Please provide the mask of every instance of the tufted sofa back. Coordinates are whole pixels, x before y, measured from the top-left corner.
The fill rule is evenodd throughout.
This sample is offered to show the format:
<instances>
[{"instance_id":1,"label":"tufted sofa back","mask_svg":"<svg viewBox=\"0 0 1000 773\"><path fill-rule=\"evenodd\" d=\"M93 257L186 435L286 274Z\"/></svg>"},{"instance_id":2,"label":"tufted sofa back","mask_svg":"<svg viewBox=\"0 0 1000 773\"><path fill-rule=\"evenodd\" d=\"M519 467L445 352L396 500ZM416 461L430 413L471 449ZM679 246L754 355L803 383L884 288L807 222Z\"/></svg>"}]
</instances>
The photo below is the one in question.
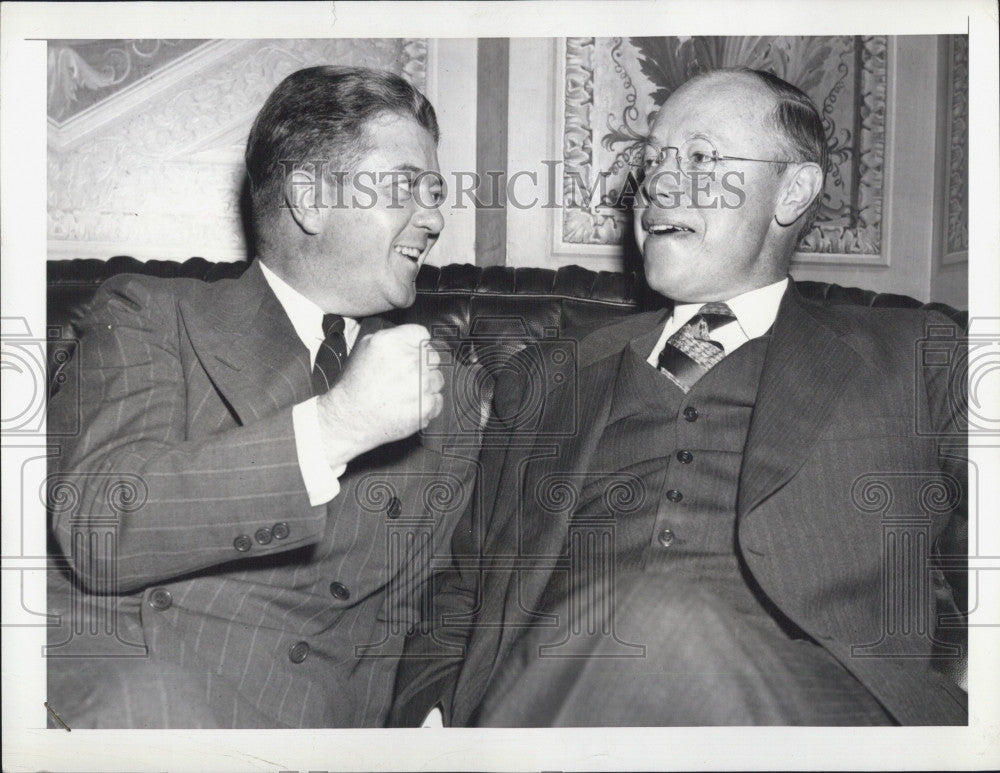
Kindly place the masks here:
<instances>
[{"instance_id":1,"label":"tufted sofa back","mask_svg":"<svg viewBox=\"0 0 1000 773\"><path fill-rule=\"evenodd\" d=\"M491 356L487 368L502 368L506 358L528 344L572 327L597 325L648 307L658 301L635 274L591 271L577 266L566 266L556 270L537 268L478 267L470 264L454 264L441 267L423 265L417 280L418 296L414 306L391 315L396 323L413 322L427 326L436 335L472 338L473 351L478 341L489 341ZM107 260L68 260L48 262L47 314L50 333L59 333L49 340L49 378L72 354L79 331L78 325L98 287L106 278L126 272L155 276L198 278L207 281L238 277L250 265L244 262L214 263L198 257L183 261L141 261L121 255ZM834 304L935 308L965 327L968 313L940 304L923 304L909 297L809 281L797 283L804 296ZM508 345L497 348L498 338Z\"/></svg>"}]
</instances>

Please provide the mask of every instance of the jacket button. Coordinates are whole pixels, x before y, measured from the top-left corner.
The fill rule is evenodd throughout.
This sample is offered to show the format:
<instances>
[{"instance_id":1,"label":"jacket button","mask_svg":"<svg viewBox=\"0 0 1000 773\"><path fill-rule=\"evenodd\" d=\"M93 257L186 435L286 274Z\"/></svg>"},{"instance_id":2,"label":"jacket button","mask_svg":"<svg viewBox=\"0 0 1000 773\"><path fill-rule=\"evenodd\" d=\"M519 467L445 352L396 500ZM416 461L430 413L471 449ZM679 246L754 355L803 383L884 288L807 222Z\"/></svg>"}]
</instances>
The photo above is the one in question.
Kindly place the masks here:
<instances>
[{"instance_id":1,"label":"jacket button","mask_svg":"<svg viewBox=\"0 0 1000 773\"><path fill-rule=\"evenodd\" d=\"M669 529L662 529L657 536L658 541L664 548L668 548L673 544L674 538L674 533Z\"/></svg>"},{"instance_id":2,"label":"jacket button","mask_svg":"<svg viewBox=\"0 0 1000 773\"><path fill-rule=\"evenodd\" d=\"M148 602L152 608L161 611L169 609L172 605L172 594L165 588L159 587L152 590L149 597Z\"/></svg>"},{"instance_id":3,"label":"jacket button","mask_svg":"<svg viewBox=\"0 0 1000 773\"><path fill-rule=\"evenodd\" d=\"M343 601L349 599L350 595L350 591L346 586L339 582L334 581L330 583L329 590L332 596L337 599Z\"/></svg>"},{"instance_id":4,"label":"jacket button","mask_svg":"<svg viewBox=\"0 0 1000 773\"><path fill-rule=\"evenodd\" d=\"M680 463L684 464L688 464L692 462L694 457L690 451L685 450L681 450L677 452L676 457Z\"/></svg>"},{"instance_id":5,"label":"jacket button","mask_svg":"<svg viewBox=\"0 0 1000 773\"><path fill-rule=\"evenodd\" d=\"M298 641L289 648L288 655L289 660L293 663L302 663L307 657L311 648L308 643L304 641Z\"/></svg>"},{"instance_id":6,"label":"jacket button","mask_svg":"<svg viewBox=\"0 0 1000 773\"><path fill-rule=\"evenodd\" d=\"M669 501L676 503L681 501L683 497L682 493L677 490L671 489L666 492L666 496Z\"/></svg>"},{"instance_id":7,"label":"jacket button","mask_svg":"<svg viewBox=\"0 0 1000 773\"><path fill-rule=\"evenodd\" d=\"M250 550L252 546L252 541L250 537L244 534L237 537L233 543L234 548L239 552L246 552Z\"/></svg>"},{"instance_id":8,"label":"jacket button","mask_svg":"<svg viewBox=\"0 0 1000 773\"><path fill-rule=\"evenodd\" d=\"M284 522L280 522L271 527L271 532L274 538L278 540L286 539L290 535L290 530L288 524Z\"/></svg>"},{"instance_id":9,"label":"jacket button","mask_svg":"<svg viewBox=\"0 0 1000 773\"><path fill-rule=\"evenodd\" d=\"M255 533L254 537L257 543L261 545L268 545L272 540L273 536L271 530L267 528L260 528Z\"/></svg>"},{"instance_id":10,"label":"jacket button","mask_svg":"<svg viewBox=\"0 0 1000 773\"><path fill-rule=\"evenodd\" d=\"M388 517L394 519L400 515L402 511L402 504L398 497L393 496L389 501L385 512Z\"/></svg>"},{"instance_id":11,"label":"jacket button","mask_svg":"<svg viewBox=\"0 0 1000 773\"><path fill-rule=\"evenodd\" d=\"M684 418L689 422L693 422L696 421L699 415L697 409L692 406L684 407L683 414Z\"/></svg>"}]
</instances>

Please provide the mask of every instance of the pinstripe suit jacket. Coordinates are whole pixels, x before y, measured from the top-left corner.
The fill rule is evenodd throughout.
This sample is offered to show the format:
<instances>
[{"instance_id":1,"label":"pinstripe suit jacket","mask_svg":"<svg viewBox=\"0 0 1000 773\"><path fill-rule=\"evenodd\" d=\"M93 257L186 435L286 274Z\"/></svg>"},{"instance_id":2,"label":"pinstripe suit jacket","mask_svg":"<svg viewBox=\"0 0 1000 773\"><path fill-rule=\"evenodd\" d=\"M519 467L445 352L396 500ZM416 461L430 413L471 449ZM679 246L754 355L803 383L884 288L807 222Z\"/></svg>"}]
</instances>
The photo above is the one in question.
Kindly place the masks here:
<instances>
[{"instance_id":1,"label":"pinstripe suit jacket","mask_svg":"<svg viewBox=\"0 0 1000 773\"><path fill-rule=\"evenodd\" d=\"M418 613L414 599L430 552L444 550L470 491L473 449L445 455L422 445L417 436L382 447L354 460L341 480L341 493L327 505L311 506L300 474L291 415L293 405L311 396L309 356L255 262L240 278L216 283L122 275L105 282L95 300L72 365L80 371L50 405L50 422L71 410L81 410L81 432L61 449L58 474L50 485L54 506L51 529L71 569L75 587L63 590L93 608L93 594L110 594L118 632L108 638L110 652L137 654L120 641L146 646L147 657L82 661L57 656L81 650L79 639L50 649L50 689L73 682L57 700L70 726L367 726L380 724L388 702L402 638ZM372 318L362 322L362 334L385 324Z\"/></svg>"},{"instance_id":2,"label":"pinstripe suit jacket","mask_svg":"<svg viewBox=\"0 0 1000 773\"><path fill-rule=\"evenodd\" d=\"M792 282L782 301L766 356L739 477L736 547L761 589L781 610L851 671L901 724L965 724L964 694L930 666L935 617L923 604L954 611L943 575L926 567L927 549L949 522L948 495L933 503L936 482L949 464L938 455L938 433L955 434L945 368L923 367L918 348L931 323L952 328L952 322L936 312L823 305L804 300ZM537 609L549 576L542 557L535 571L504 570L515 560L567 554L565 520L541 515L528 504L547 474L586 474L607 418L622 351L632 339L663 322L664 312L632 317L587 334L577 347L576 378L548 392L538 441L483 451L484 495L476 500L496 505L472 510L456 529L453 553L470 557L464 569L444 575L435 598L439 640L465 650L465 657L405 662L393 721L405 725L440 698L453 726L473 722L482 698L505 663L522 655L514 645ZM926 584L902 576L903 566L891 563L892 517L910 515L911 538L929 541L916 545ZM494 409L500 418L524 415L520 398L530 390L499 381ZM949 480L961 486L962 453L958 453ZM883 582L888 576L902 578L898 599ZM425 637L410 642L414 650L442 647ZM913 612L930 625L921 630ZM538 685L540 702L550 686Z\"/></svg>"}]
</instances>

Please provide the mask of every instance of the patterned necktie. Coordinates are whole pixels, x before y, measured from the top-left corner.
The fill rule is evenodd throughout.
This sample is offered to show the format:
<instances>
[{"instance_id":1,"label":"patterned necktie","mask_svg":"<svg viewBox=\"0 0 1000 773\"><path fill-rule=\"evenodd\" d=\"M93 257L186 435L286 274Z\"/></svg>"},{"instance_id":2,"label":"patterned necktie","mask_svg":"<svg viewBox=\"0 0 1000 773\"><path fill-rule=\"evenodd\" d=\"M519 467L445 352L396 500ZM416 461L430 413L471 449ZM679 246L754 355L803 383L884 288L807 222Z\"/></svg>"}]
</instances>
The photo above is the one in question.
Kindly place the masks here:
<instances>
[{"instance_id":1,"label":"patterned necktie","mask_svg":"<svg viewBox=\"0 0 1000 773\"><path fill-rule=\"evenodd\" d=\"M329 390L336 382L340 375L347 356L346 339L344 333L345 326L344 319L340 316L332 314L327 314L323 316L322 327L325 337L318 351L312 375L313 395L322 394Z\"/></svg>"},{"instance_id":2,"label":"patterned necktie","mask_svg":"<svg viewBox=\"0 0 1000 773\"><path fill-rule=\"evenodd\" d=\"M720 327L736 319L730 308L724 303L713 302L704 304L696 315L669 338L659 356L658 369L674 382L686 394L702 376L725 356L723 345L710 338L711 333Z\"/></svg>"}]
</instances>

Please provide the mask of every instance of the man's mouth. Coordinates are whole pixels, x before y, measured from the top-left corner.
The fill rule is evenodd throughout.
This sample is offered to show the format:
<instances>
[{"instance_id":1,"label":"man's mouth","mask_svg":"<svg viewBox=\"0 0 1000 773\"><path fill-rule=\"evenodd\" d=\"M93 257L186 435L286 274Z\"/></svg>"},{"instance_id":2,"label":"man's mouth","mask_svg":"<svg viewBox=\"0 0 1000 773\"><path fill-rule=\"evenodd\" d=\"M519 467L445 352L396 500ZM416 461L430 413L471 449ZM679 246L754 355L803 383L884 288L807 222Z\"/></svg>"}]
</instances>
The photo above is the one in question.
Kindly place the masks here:
<instances>
[{"instance_id":1,"label":"man's mouth","mask_svg":"<svg viewBox=\"0 0 1000 773\"><path fill-rule=\"evenodd\" d=\"M666 235L690 233L694 233L693 229L678 224L662 223L656 223L652 224L644 224L644 230L651 235Z\"/></svg>"},{"instance_id":2,"label":"man's mouth","mask_svg":"<svg viewBox=\"0 0 1000 773\"><path fill-rule=\"evenodd\" d=\"M423 248L405 245L395 245L393 249L399 254L415 263L417 263L424 252Z\"/></svg>"}]
</instances>

